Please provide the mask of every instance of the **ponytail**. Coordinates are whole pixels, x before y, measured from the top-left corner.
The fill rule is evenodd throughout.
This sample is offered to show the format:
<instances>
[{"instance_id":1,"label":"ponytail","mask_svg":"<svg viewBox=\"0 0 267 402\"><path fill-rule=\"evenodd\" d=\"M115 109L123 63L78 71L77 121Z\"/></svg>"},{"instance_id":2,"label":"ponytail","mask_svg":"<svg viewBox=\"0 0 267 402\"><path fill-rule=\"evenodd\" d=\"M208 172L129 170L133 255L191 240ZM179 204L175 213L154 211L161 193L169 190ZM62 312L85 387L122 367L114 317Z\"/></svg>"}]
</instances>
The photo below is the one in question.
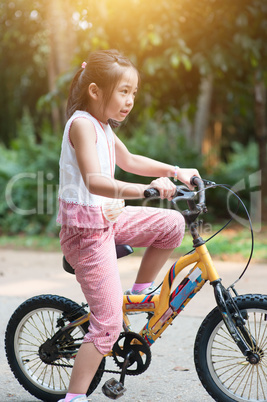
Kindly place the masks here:
<instances>
[{"instance_id":1,"label":"ponytail","mask_svg":"<svg viewBox=\"0 0 267 402\"><path fill-rule=\"evenodd\" d=\"M85 92L83 88L79 85L81 74L83 73L84 69L85 68L80 68L73 78L69 92L66 111L67 118L69 119L76 110L84 110L86 107L88 101L87 94L83 93Z\"/></svg>"}]
</instances>

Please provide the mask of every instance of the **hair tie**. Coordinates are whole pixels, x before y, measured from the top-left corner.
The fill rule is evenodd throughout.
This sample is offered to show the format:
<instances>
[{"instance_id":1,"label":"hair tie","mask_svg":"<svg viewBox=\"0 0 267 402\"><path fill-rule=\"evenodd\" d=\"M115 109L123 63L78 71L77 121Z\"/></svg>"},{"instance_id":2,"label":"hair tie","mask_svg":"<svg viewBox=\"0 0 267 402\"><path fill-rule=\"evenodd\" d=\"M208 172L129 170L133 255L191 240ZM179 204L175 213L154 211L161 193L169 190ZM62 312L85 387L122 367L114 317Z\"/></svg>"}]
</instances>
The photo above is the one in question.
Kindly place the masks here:
<instances>
[{"instance_id":1,"label":"hair tie","mask_svg":"<svg viewBox=\"0 0 267 402\"><path fill-rule=\"evenodd\" d=\"M87 64L85 61L81 64L81 66L84 70Z\"/></svg>"}]
</instances>

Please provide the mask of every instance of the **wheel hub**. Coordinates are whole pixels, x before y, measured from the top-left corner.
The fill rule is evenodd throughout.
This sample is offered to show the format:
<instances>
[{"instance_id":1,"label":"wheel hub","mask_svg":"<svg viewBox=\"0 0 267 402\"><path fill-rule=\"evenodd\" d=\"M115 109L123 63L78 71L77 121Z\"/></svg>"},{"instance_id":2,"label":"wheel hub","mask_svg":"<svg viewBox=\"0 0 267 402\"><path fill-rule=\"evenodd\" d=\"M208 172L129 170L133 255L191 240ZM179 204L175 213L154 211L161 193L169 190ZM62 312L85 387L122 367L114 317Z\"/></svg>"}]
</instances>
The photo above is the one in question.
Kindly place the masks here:
<instances>
[{"instance_id":1,"label":"wheel hub","mask_svg":"<svg viewBox=\"0 0 267 402\"><path fill-rule=\"evenodd\" d=\"M58 357L58 350L56 344L52 344L51 340L49 339L39 347L39 354L40 358L44 363L48 364L54 362Z\"/></svg>"},{"instance_id":2,"label":"wheel hub","mask_svg":"<svg viewBox=\"0 0 267 402\"><path fill-rule=\"evenodd\" d=\"M251 364L255 365L259 363L261 360L261 356L257 353L252 353L247 357L247 361Z\"/></svg>"}]
</instances>

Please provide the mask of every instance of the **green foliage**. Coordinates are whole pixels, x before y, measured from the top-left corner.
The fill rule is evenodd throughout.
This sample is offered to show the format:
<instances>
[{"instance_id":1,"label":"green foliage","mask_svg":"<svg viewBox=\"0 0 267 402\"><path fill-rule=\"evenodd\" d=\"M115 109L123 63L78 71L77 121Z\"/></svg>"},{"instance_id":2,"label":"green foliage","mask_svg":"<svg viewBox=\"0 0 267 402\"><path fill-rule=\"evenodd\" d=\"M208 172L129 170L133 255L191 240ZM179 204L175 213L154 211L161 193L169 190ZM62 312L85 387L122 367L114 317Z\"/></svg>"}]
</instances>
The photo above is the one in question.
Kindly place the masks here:
<instances>
[{"instance_id":1,"label":"green foliage","mask_svg":"<svg viewBox=\"0 0 267 402\"><path fill-rule=\"evenodd\" d=\"M255 139L255 103L253 95L253 85L256 73L266 82L267 43L266 39L267 15L267 1L257 0L201 0L162 0L152 3L144 0L128 0L127 5L121 0L109 0L95 1L79 0L75 2L59 0L36 1L32 0L6 1L0 3L0 140L5 145L0 146L0 184L3 189L15 178L19 178L12 186L12 206L26 211L37 209L36 213L26 215L16 214L9 208L4 190L0 198L0 223L2 232L11 233L21 232L36 233L46 230L52 233L56 232L55 221L56 187L58 180L58 164L60 141L50 127L51 112L57 106L62 114L72 73L91 50L102 48L117 48L131 58L141 72L142 80L135 107L126 126L120 127L119 134L132 152L140 153L162 161L183 166L198 167L202 175L206 176L200 156L195 154L193 144L189 145L179 124L183 109L187 111L187 116L190 122L194 121L201 78L213 75L213 95L211 103L211 125L218 120L222 123L222 157L224 161L210 176L217 181L234 184L257 169L256 145L248 142ZM51 24L52 9L59 11L67 33L70 28L75 37L75 47L67 46L67 55L59 43L69 42L69 35L62 36L62 30L57 32L56 25ZM66 73L58 77L53 77L51 66L59 61L55 56L61 54ZM130 175L118 170L119 178L123 180L137 180ZM217 205L222 206L222 197L213 196ZM25 106L32 117L22 112ZM48 80L53 90L48 93ZM73 51L71 64L69 55Z\"/></svg>"},{"instance_id":2,"label":"green foliage","mask_svg":"<svg viewBox=\"0 0 267 402\"><path fill-rule=\"evenodd\" d=\"M183 167L190 167L201 168L202 162L201 156L196 153L193 148L189 146L184 134L179 123L175 122L168 114L163 115L162 115L154 119L147 119L136 128L134 128L130 137L127 137L123 131L123 127L118 131L118 135L132 153L136 154L140 154L166 163ZM122 180L137 181L144 181L148 182L149 178L137 178L128 173L118 170L117 177Z\"/></svg>"},{"instance_id":3,"label":"green foliage","mask_svg":"<svg viewBox=\"0 0 267 402\"><path fill-rule=\"evenodd\" d=\"M218 180L225 180L229 185L233 185L253 173L258 169L258 161L257 156L258 150L256 142L250 142L247 146L237 142L233 142L231 145L232 149L229 155L226 162L221 162L217 167L213 173L213 177L214 177Z\"/></svg>"},{"instance_id":4,"label":"green foliage","mask_svg":"<svg viewBox=\"0 0 267 402\"><path fill-rule=\"evenodd\" d=\"M1 233L8 234L26 233L28 236L44 232L51 235L59 233L56 225L58 172L58 163L60 151L60 141L57 135L53 137L49 131L43 130L42 144L37 143L34 134L32 120L26 111L18 130L19 135L16 140L12 141L10 150L3 146L0 147L1 156L0 163L0 185L3 190L0 199L0 223ZM195 153L192 147L188 146L180 125L171 119L167 114L154 120L148 119L134 131L130 138L125 131L126 125L118 129L118 135L127 146L131 152L144 155L164 162L185 167L194 167L198 168L203 177L209 178L207 174L203 169L203 161L201 156ZM228 158L227 162L222 163L210 174L210 179L220 183L226 183L230 185L234 185L241 180L246 178L257 169L257 149L256 144L252 142L248 146L244 146L239 143L233 143L231 153ZM224 190L210 190L207 194L209 209L209 220L214 221L225 216L227 212L226 204L227 194ZM116 175L118 179L131 182L137 181L149 182L149 178L136 177L119 169ZM245 193L242 198L249 195Z\"/></svg>"},{"instance_id":5,"label":"green foliage","mask_svg":"<svg viewBox=\"0 0 267 402\"><path fill-rule=\"evenodd\" d=\"M245 146L240 143L234 142L231 144L232 148L231 153L229 154L226 162L222 162L210 173L206 177L219 184L225 184L231 187L235 192L237 188L239 189L238 194L250 212L250 182L249 184L250 175L254 175L259 169L257 155L258 150L255 142L252 142ZM211 221L220 218L224 218L228 216L227 207L227 198L229 195L226 190L222 189L222 190L217 189L215 190L210 190L206 193L210 207L209 206L209 211L211 214ZM234 205L232 211L234 211L237 205L237 200L233 197L230 198ZM238 213L246 219L246 216L242 207L240 207ZM255 191L254 187L251 191Z\"/></svg>"},{"instance_id":6,"label":"green foliage","mask_svg":"<svg viewBox=\"0 0 267 402\"><path fill-rule=\"evenodd\" d=\"M44 2L37 2L34 0L18 0L15 2L7 0L0 2L0 119L1 123L0 136L1 142L8 146L11 139L16 138L17 132L17 122L21 119L23 112L23 108L26 104L34 119L37 127L42 114L36 114L36 102L43 92L48 92L47 71L46 67L48 51L47 46L47 29L43 19L45 15L44 8Z\"/></svg>"},{"instance_id":7,"label":"green foliage","mask_svg":"<svg viewBox=\"0 0 267 402\"><path fill-rule=\"evenodd\" d=\"M266 1L258 0L201 0L160 0L152 5L150 1L128 0L127 5L121 0L90 1L90 8L87 0L79 0L75 2L59 0L50 0L38 2L34 0L20 0L13 2L8 0L0 4L0 102L1 138L7 146L11 138L16 137L16 122L21 118L23 105L27 105L34 117L35 130L54 104L61 105L67 88L69 79L60 78L55 89L47 96L48 81L55 83L55 77L49 76L51 63L59 61L53 58L54 54L64 53L64 47L57 48L55 39L58 35L62 41L69 42L69 36L61 37L63 32L51 26L51 10L59 10L67 32L69 28L76 35L76 46L68 52L73 50L73 65L66 63L66 76L72 66L77 67L90 51L101 48L117 48L130 56L142 73L143 91L138 108L139 114L148 107L146 99L149 93L153 100L153 113L157 109L168 110L170 106L180 109L184 104L194 104L198 95L200 76L205 76L211 73L215 78L215 87L221 81L224 88L235 87L236 83L242 81L246 84L245 92L249 92L251 80L256 70L266 71L267 43L266 39L267 9ZM63 59L69 60L69 55L63 55ZM35 107L40 97L39 108Z\"/></svg>"},{"instance_id":8,"label":"green foliage","mask_svg":"<svg viewBox=\"0 0 267 402\"><path fill-rule=\"evenodd\" d=\"M1 145L0 150L1 154L0 167L0 185L3 190L0 197L0 229L2 233L12 234L17 233L24 232L28 234L35 234L44 231L51 234L56 233L58 229L55 222L56 216L56 207L58 176L58 164L60 148L60 141L49 132L43 130L42 143L38 145L34 133L32 120L27 112L25 112L22 121L18 128L18 137L12 141L10 150Z\"/></svg>"}]
</instances>

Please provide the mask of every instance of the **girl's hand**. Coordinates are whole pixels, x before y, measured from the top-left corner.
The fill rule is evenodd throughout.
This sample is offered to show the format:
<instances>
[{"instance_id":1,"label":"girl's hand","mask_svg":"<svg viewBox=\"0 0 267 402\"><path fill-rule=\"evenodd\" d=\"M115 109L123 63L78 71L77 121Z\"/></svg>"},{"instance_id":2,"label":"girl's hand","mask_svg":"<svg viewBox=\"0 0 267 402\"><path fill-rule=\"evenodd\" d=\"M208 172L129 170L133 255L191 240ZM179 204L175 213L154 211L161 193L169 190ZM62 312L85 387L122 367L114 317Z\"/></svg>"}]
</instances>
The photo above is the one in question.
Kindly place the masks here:
<instances>
[{"instance_id":1,"label":"girl's hand","mask_svg":"<svg viewBox=\"0 0 267 402\"><path fill-rule=\"evenodd\" d=\"M190 180L193 176L195 176L200 177L199 173L197 169L185 168L179 168L177 174L177 176L178 180L185 184L190 190L194 190L194 186L191 185Z\"/></svg>"},{"instance_id":2,"label":"girl's hand","mask_svg":"<svg viewBox=\"0 0 267 402\"><path fill-rule=\"evenodd\" d=\"M165 177L162 177L155 180L154 180L150 183L149 188L156 188L160 193L160 198L162 199L167 198L170 202L171 200L175 194L176 190L176 186L169 178Z\"/></svg>"}]
</instances>

